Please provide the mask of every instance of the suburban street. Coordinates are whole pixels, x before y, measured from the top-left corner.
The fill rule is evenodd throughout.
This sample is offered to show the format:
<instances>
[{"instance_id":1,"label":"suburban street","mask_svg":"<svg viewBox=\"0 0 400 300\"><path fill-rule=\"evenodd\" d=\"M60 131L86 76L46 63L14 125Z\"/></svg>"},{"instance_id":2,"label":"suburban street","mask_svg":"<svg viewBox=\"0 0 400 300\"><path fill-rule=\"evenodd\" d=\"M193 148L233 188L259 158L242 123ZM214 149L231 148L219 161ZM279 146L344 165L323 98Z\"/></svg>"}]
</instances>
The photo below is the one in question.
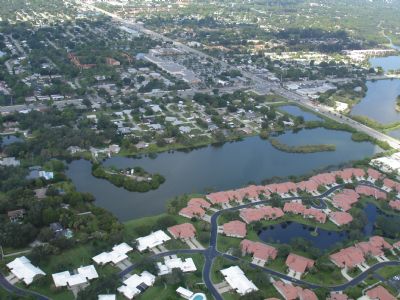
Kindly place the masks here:
<instances>
[{"instance_id":1,"label":"suburban street","mask_svg":"<svg viewBox=\"0 0 400 300\"><path fill-rule=\"evenodd\" d=\"M327 117L337 122L349 125L358 130L365 133L378 140L383 142L387 142L391 147L397 150L400 150L400 141L347 117L334 112L332 108L320 105L316 106L306 97L302 96L297 93L288 90L282 87L277 83L263 79L256 75L246 71L242 71L243 75L251 80L254 84L252 88L265 92L272 91L276 94L296 102L300 105L308 109L315 110ZM129 28L150 36L155 39L161 40L165 42L173 43L177 47L184 51L186 51L211 60L216 63L218 63L227 68L232 68L225 62L217 59L193 48L151 30L147 29L143 26L132 21L126 20L117 15L104 10L93 5L80 3L76 2L77 4L104 14L111 17L114 20L120 22Z\"/></svg>"},{"instance_id":2,"label":"suburban street","mask_svg":"<svg viewBox=\"0 0 400 300\"><path fill-rule=\"evenodd\" d=\"M400 260L393 261L379 262L375 264L351 280L343 284L332 286L327 286L308 282L291 277L286 274L279 272L265 266L264 267L253 264L239 257L234 256L228 253L218 252L218 219L221 214L228 211L234 211L263 204L268 204L269 200L261 200L240 205L229 208L223 209L213 213L211 217L211 222L210 245L205 249L183 249L171 250L153 255L148 257L155 261L167 256L183 254L202 254L206 260L202 271L203 281L209 291L216 300L223 300L223 297L220 295L211 279L211 273L214 260L218 257L223 257L234 262L238 262L250 264L254 268L258 268L267 274L292 283L303 286L310 289L323 288L333 291L342 291L350 287L358 285L370 275L387 266L400 266ZM27 290L22 289L10 284L5 278L3 274L0 274L0 284L3 289L18 295L28 295L33 296L40 300L49 300L46 296ZM319 205L311 205L317 208L325 207L326 205L322 198L326 197L338 190L344 188L344 183L331 188L325 192L317 196L309 197L313 200L320 200ZM129 276L129 274L139 267L140 263L134 262L132 265L118 273L119 277L122 278ZM385 191L368 181L361 181L357 185L372 186L382 191ZM281 200L285 202L302 199L302 197L288 197Z\"/></svg>"}]
</instances>

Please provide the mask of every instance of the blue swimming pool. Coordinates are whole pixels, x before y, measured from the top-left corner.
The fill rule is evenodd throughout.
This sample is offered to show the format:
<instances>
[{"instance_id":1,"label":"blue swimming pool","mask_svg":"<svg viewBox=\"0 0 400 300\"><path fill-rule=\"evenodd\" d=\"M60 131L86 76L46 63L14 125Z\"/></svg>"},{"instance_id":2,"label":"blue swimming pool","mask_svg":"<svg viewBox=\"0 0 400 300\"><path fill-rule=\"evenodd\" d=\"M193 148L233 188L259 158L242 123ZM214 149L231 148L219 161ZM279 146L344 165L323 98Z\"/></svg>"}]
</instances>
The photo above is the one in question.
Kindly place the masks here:
<instances>
[{"instance_id":1,"label":"blue swimming pool","mask_svg":"<svg viewBox=\"0 0 400 300\"><path fill-rule=\"evenodd\" d=\"M193 295L190 299L191 300L205 300L207 299L205 295L206 294L201 293L197 293Z\"/></svg>"}]
</instances>

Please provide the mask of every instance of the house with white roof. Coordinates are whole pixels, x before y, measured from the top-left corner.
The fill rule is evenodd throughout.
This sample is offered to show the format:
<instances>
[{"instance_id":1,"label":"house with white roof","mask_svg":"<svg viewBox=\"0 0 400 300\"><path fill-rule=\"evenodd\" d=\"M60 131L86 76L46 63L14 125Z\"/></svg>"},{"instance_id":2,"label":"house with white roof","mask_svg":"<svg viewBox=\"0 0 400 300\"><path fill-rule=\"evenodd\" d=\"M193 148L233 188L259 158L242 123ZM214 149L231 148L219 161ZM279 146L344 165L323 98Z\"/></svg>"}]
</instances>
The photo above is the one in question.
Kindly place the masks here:
<instances>
[{"instance_id":1,"label":"house with white roof","mask_svg":"<svg viewBox=\"0 0 400 300\"><path fill-rule=\"evenodd\" d=\"M65 271L53 274L52 275L53 280L56 287L66 287L64 286L72 287L85 284L89 281L93 279L95 279L99 277L97 272L94 266L93 265L89 265L87 266L83 266L78 268L76 274L72 274L68 271Z\"/></svg>"},{"instance_id":2,"label":"house with white roof","mask_svg":"<svg viewBox=\"0 0 400 300\"><path fill-rule=\"evenodd\" d=\"M7 264L7 266L10 270L13 275L20 280L21 280L26 284L28 285L32 283L37 277L46 275L41 269L32 265L29 259L28 259L24 256L17 258L11 262Z\"/></svg>"},{"instance_id":3,"label":"house with white roof","mask_svg":"<svg viewBox=\"0 0 400 300\"><path fill-rule=\"evenodd\" d=\"M107 295L98 295L98 300L116 300L116 295L114 294L111 294Z\"/></svg>"},{"instance_id":4,"label":"house with white roof","mask_svg":"<svg viewBox=\"0 0 400 300\"><path fill-rule=\"evenodd\" d=\"M254 291L258 291L258 289L254 284L254 283L247 278L242 270L237 266L232 266L230 267L219 271L224 275L226 281L229 285L234 290L238 293L243 296L244 295L250 293Z\"/></svg>"},{"instance_id":5,"label":"house with white roof","mask_svg":"<svg viewBox=\"0 0 400 300\"><path fill-rule=\"evenodd\" d=\"M39 171L38 176L44 178L46 180L52 180L54 178L54 174L53 172L43 171Z\"/></svg>"},{"instance_id":6,"label":"house with white roof","mask_svg":"<svg viewBox=\"0 0 400 300\"><path fill-rule=\"evenodd\" d=\"M165 242L170 240L171 239L164 231L160 230L154 232L147 236L138 238L136 239L137 243L137 249L141 252L142 252L148 249L151 249L157 246L161 245Z\"/></svg>"},{"instance_id":7,"label":"house with white roof","mask_svg":"<svg viewBox=\"0 0 400 300\"><path fill-rule=\"evenodd\" d=\"M173 269L180 269L183 273L189 272L193 272L197 270L197 269L192 258L185 258L187 259L183 260L180 258L172 258L164 257L164 259L165 263L163 264L160 262L157 263L157 268L158 266L159 271L158 275L165 275L171 273Z\"/></svg>"},{"instance_id":8,"label":"house with white roof","mask_svg":"<svg viewBox=\"0 0 400 300\"><path fill-rule=\"evenodd\" d=\"M120 287L117 290L124 295L127 299L132 299L136 296L145 291L148 287L153 286L155 281L156 277L150 273L146 271L145 271L140 274L141 275L135 274L131 276L123 282L125 284Z\"/></svg>"},{"instance_id":9,"label":"house with white roof","mask_svg":"<svg viewBox=\"0 0 400 300\"><path fill-rule=\"evenodd\" d=\"M104 265L111 262L114 265L119 263L128 258L127 253L128 253L134 249L126 243L121 243L121 244L114 246L110 252L103 252L97 255L92 258L96 263L100 265Z\"/></svg>"},{"instance_id":10,"label":"house with white roof","mask_svg":"<svg viewBox=\"0 0 400 300\"><path fill-rule=\"evenodd\" d=\"M189 290L182 287L178 287L176 291L180 296L186 299L189 299L195 294Z\"/></svg>"}]
</instances>

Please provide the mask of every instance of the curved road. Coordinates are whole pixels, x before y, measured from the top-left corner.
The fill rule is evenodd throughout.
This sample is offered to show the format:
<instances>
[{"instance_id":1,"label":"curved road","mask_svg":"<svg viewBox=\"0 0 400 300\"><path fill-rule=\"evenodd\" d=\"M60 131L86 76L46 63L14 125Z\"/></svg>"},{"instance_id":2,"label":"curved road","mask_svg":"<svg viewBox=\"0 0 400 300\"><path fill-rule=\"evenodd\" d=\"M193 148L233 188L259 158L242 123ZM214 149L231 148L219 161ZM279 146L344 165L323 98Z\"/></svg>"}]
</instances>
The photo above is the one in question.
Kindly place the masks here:
<instances>
[{"instance_id":1,"label":"curved road","mask_svg":"<svg viewBox=\"0 0 400 300\"><path fill-rule=\"evenodd\" d=\"M221 214L227 211L233 211L261 204L267 204L269 200L260 201L248 203L225 209L222 209L214 213L211 217L211 229L210 246L205 250L174 250L152 256L150 258L157 259L166 256L177 254L202 253L205 258L205 263L203 269L203 280L210 292L216 300L223 300L222 296L217 291L211 279L211 271L214 259L219 256L226 258L233 261L239 261L247 263L255 268L259 268L264 272L274 276L291 282L295 284L304 286L311 289L324 288L334 291L341 291L346 289L349 287L357 285L367 278L369 274L373 273L382 268L388 266L400 266L400 261L395 261L381 262L374 265L350 281L343 284L332 286L325 286L296 279L267 267L263 267L250 263L242 258L233 256L226 253L222 253L217 250L218 228L218 219ZM331 188L325 192L317 196L310 197L311 199L320 201L319 205L312 205L316 208L324 208L328 207L323 198L340 189L344 188L347 184L342 184ZM358 185L372 186L384 192L384 190L367 181L359 181ZM136 268L136 264L120 273L121 276L124 276ZM288 197L281 200L286 202L289 201L302 199L302 197Z\"/></svg>"},{"instance_id":2,"label":"curved road","mask_svg":"<svg viewBox=\"0 0 400 300\"><path fill-rule=\"evenodd\" d=\"M229 254L217 251L218 227L218 219L221 214L227 211L233 211L261 204L267 204L269 200L262 200L260 201L247 203L233 207L219 210L211 216L211 225L210 244L207 249L183 249L173 250L153 255L148 258L156 260L167 256L181 254L203 254L205 261L203 268L202 274L204 282L210 292L216 300L223 300L223 298L218 292L211 279L211 273L213 262L216 257L223 257L230 260L248 263L251 267L260 269L267 274L289 281L295 284L304 286L311 289L321 288L325 288L332 291L341 291L358 284L368 277L368 275L386 266L400 266L400 261L394 261L380 262L370 267L370 268L351 280L343 284L332 286L325 286L296 279L267 267L263 267L251 263L239 257L233 256ZM40 300L49 300L49 298L34 292L22 289L12 285L0 273L0 285L9 292L23 296L35 296ZM309 197L314 200L320 200L319 205L312 205L317 208L324 208L327 206L323 198L337 190L345 187L345 183L331 188L325 192L317 196ZM138 267L140 263L135 263L118 274L121 278L127 275ZM361 181L356 185L362 185L375 187L379 190L384 191L384 190L367 181ZM286 202L294 200L299 200L303 198L299 196L297 197L291 197L283 198L282 201Z\"/></svg>"}]
</instances>

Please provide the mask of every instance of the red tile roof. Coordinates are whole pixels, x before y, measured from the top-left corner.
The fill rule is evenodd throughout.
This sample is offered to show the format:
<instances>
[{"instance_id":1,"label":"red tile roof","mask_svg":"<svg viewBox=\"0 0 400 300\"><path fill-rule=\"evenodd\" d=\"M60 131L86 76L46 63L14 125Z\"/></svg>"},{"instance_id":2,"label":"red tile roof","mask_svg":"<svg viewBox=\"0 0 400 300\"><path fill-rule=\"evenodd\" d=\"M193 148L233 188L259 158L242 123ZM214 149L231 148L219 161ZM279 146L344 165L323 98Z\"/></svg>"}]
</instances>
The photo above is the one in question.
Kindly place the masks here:
<instances>
[{"instance_id":1,"label":"red tile roof","mask_svg":"<svg viewBox=\"0 0 400 300\"><path fill-rule=\"evenodd\" d=\"M268 185L267 185L263 188L266 190L267 190L272 193L276 193L277 191L277 184L270 184Z\"/></svg>"},{"instance_id":2,"label":"red tile roof","mask_svg":"<svg viewBox=\"0 0 400 300\"><path fill-rule=\"evenodd\" d=\"M186 239L195 237L196 233L196 230L194 226L190 223L182 223L184 224L179 224L168 228L168 230L174 238L177 238Z\"/></svg>"},{"instance_id":3,"label":"red tile roof","mask_svg":"<svg viewBox=\"0 0 400 300\"><path fill-rule=\"evenodd\" d=\"M267 220L276 219L281 217L285 214L283 212L280 208L276 208L269 206L261 206L263 207L255 208L246 208L241 210L240 212L240 216L245 222L249 224L249 223L257 221L264 219L269 219Z\"/></svg>"},{"instance_id":4,"label":"red tile roof","mask_svg":"<svg viewBox=\"0 0 400 300\"><path fill-rule=\"evenodd\" d=\"M396 189L396 188L398 184L398 183L388 178L385 178L383 181L383 185L388 188L391 189Z\"/></svg>"},{"instance_id":5,"label":"red tile roof","mask_svg":"<svg viewBox=\"0 0 400 300\"><path fill-rule=\"evenodd\" d=\"M356 244L355 246L359 248L363 252L364 256L370 255L373 256L379 256L384 254L384 249L392 249L393 247L381 237L379 236L374 236L370 238L368 242L361 242Z\"/></svg>"},{"instance_id":6,"label":"red tile roof","mask_svg":"<svg viewBox=\"0 0 400 300\"><path fill-rule=\"evenodd\" d=\"M246 235L247 234L246 225L244 222L239 221L235 220L237 221L231 221L223 225L223 231L225 235L230 236L239 237L244 238Z\"/></svg>"},{"instance_id":7,"label":"red tile roof","mask_svg":"<svg viewBox=\"0 0 400 300\"><path fill-rule=\"evenodd\" d=\"M306 258L305 257L290 253L287 258L286 260L286 264L288 268L296 272L303 273L308 269L312 268L314 265L314 260Z\"/></svg>"},{"instance_id":8,"label":"red tile roof","mask_svg":"<svg viewBox=\"0 0 400 300\"><path fill-rule=\"evenodd\" d=\"M212 204L216 204L229 203L233 198L230 192L228 191L229 192L221 191L223 192L218 192L212 193L206 196L206 197Z\"/></svg>"},{"instance_id":9,"label":"red tile roof","mask_svg":"<svg viewBox=\"0 0 400 300\"><path fill-rule=\"evenodd\" d=\"M399 241L393 244L393 246L394 248L399 249L400 249L400 241Z\"/></svg>"},{"instance_id":10,"label":"red tile roof","mask_svg":"<svg viewBox=\"0 0 400 300\"><path fill-rule=\"evenodd\" d=\"M326 215L320 210L313 208L311 208L307 209L302 203L298 202L286 202L284 206L283 211L289 213L300 214L308 218L313 218L317 221L321 223L325 223L326 221Z\"/></svg>"},{"instance_id":11,"label":"red tile roof","mask_svg":"<svg viewBox=\"0 0 400 300\"><path fill-rule=\"evenodd\" d=\"M334 211L336 212L331 212L329 215L329 217L333 222L339 226L345 225L351 222L352 222L353 218L349 213L345 212L340 212Z\"/></svg>"},{"instance_id":12,"label":"red tile roof","mask_svg":"<svg viewBox=\"0 0 400 300\"><path fill-rule=\"evenodd\" d=\"M303 213L303 216L308 218L312 218L319 222L320 223L325 223L326 221L326 215L323 211L313 208L308 208L310 209L305 209Z\"/></svg>"},{"instance_id":13,"label":"red tile roof","mask_svg":"<svg viewBox=\"0 0 400 300\"><path fill-rule=\"evenodd\" d=\"M396 298L388 292L385 288L381 286L378 286L368 291L367 290L366 294L370 299L375 300L395 300Z\"/></svg>"},{"instance_id":14,"label":"red tile roof","mask_svg":"<svg viewBox=\"0 0 400 300\"><path fill-rule=\"evenodd\" d=\"M384 192L377 189L373 187L367 186L358 186L356 187L356 191L359 195L360 194L368 196L372 196L376 198L377 199L386 200L387 198L387 194Z\"/></svg>"},{"instance_id":15,"label":"red tile roof","mask_svg":"<svg viewBox=\"0 0 400 300\"><path fill-rule=\"evenodd\" d=\"M334 175L335 174L327 173L321 173L323 174L319 174L312 177L309 179L314 181L319 185L330 185L336 183L336 179Z\"/></svg>"},{"instance_id":16,"label":"red tile roof","mask_svg":"<svg viewBox=\"0 0 400 300\"><path fill-rule=\"evenodd\" d=\"M389 202L389 206L394 209L397 210L399 210L400 212L400 200L393 200Z\"/></svg>"},{"instance_id":17,"label":"red tile roof","mask_svg":"<svg viewBox=\"0 0 400 300\"><path fill-rule=\"evenodd\" d=\"M196 206L188 206L186 207L181 209L179 213L179 215L190 218L195 217L202 217L205 215L205 211L203 208Z\"/></svg>"},{"instance_id":18,"label":"red tile roof","mask_svg":"<svg viewBox=\"0 0 400 300\"><path fill-rule=\"evenodd\" d=\"M338 252L331 255L330 256L331 259L335 264L341 268L347 267L348 268L353 268L357 265L362 263L366 261L365 260L363 253L359 248L353 247L350 247L343 249Z\"/></svg>"},{"instance_id":19,"label":"red tile roof","mask_svg":"<svg viewBox=\"0 0 400 300\"><path fill-rule=\"evenodd\" d=\"M298 202L286 202L284 205L283 211L286 212L297 214L303 214L306 209L306 208L302 203Z\"/></svg>"},{"instance_id":20,"label":"red tile roof","mask_svg":"<svg viewBox=\"0 0 400 300\"><path fill-rule=\"evenodd\" d=\"M370 177L376 180L380 179L382 176L382 174L378 171L374 169L370 168L367 171L369 177Z\"/></svg>"},{"instance_id":21,"label":"red tile roof","mask_svg":"<svg viewBox=\"0 0 400 300\"><path fill-rule=\"evenodd\" d=\"M304 181L297 183L297 188L303 191L312 192L313 192L317 191L318 187L318 185L315 181L309 180L308 181Z\"/></svg>"},{"instance_id":22,"label":"red tile roof","mask_svg":"<svg viewBox=\"0 0 400 300\"><path fill-rule=\"evenodd\" d=\"M345 294L340 293L336 292L331 292L329 297L325 300L348 300L348 296Z\"/></svg>"},{"instance_id":23,"label":"red tile roof","mask_svg":"<svg viewBox=\"0 0 400 300\"><path fill-rule=\"evenodd\" d=\"M365 172L363 169L357 168L347 168L340 171L332 172L335 175L340 177L344 180L350 180L354 177L353 176L357 178L357 177L360 178L364 177L366 173Z\"/></svg>"},{"instance_id":24,"label":"red tile roof","mask_svg":"<svg viewBox=\"0 0 400 300\"><path fill-rule=\"evenodd\" d=\"M318 300L318 299L314 292L310 290L306 289L302 289L301 287L297 287L289 283L285 283L281 281L275 281L273 284L275 287L282 295L286 300L293 300L297 299L304 300Z\"/></svg>"},{"instance_id":25,"label":"red tile roof","mask_svg":"<svg viewBox=\"0 0 400 300\"><path fill-rule=\"evenodd\" d=\"M262 193L264 193L264 188L260 186L252 185L250 185L250 186L236 190L234 191L238 200L241 201L245 198L254 199L258 199L259 195Z\"/></svg>"},{"instance_id":26,"label":"red tile roof","mask_svg":"<svg viewBox=\"0 0 400 300\"><path fill-rule=\"evenodd\" d=\"M292 182L286 182L282 183L276 184L276 192L281 195L286 194L290 192L296 192L297 190L296 184L295 184Z\"/></svg>"},{"instance_id":27,"label":"red tile roof","mask_svg":"<svg viewBox=\"0 0 400 300\"><path fill-rule=\"evenodd\" d=\"M193 198L189 200L188 205L189 206L196 206L204 208L208 208L212 205L211 204L202 198Z\"/></svg>"},{"instance_id":28,"label":"red tile roof","mask_svg":"<svg viewBox=\"0 0 400 300\"><path fill-rule=\"evenodd\" d=\"M250 241L251 240L244 239L240 244L240 245L242 252L246 253L253 254L253 257L264 261L268 261L270 259L275 259L278 253L277 249L273 247L263 243Z\"/></svg>"},{"instance_id":29,"label":"red tile roof","mask_svg":"<svg viewBox=\"0 0 400 300\"><path fill-rule=\"evenodd\" d=\"M359 196L354 190L346 189L339 193L337 194L332 197L332 204L336 207L344 211L349 211L347 210L351 209L352 204L356 203L358 200Z\"/></svg>"}]
</instances>

